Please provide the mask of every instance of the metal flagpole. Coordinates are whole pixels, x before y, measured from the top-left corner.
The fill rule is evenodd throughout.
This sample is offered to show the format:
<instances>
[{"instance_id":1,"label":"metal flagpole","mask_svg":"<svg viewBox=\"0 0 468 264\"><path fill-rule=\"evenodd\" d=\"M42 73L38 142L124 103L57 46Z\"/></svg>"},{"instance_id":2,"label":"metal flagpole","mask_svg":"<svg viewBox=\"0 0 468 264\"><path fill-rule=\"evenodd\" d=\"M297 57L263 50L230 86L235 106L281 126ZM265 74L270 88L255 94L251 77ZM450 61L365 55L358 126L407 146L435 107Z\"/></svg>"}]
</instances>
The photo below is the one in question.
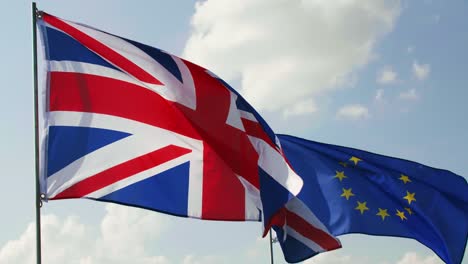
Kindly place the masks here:
<instances>
[{"instance_id":1,"label":"metal flagpole","mask_svg":"<svg viewBox=\"0 0 468 264\"><path fill-rule=\"evenodd\" d=\"M269 233L270 245L270 256L271 264L274 264L273 251L273 243L272 234L272 230L271 228Z\"/></svg>"},{"instance_id":2,"label":"metal flagpole","mask_svg":"<svg viewBox=\"0 0 468 264\"><path fill-rule=\"evenodd\" d=\"M34 99L35 137L35 190L36 226L36 248L37 264L41 264L41 226L40 217L41 197L39 183L39 126L38 121L39 117L38 108L38 79L37 46L37 30L36 26L37 12L36 4L34 1L32 4L32 15L33 37L33 65Z\"/></svg>"}]
</instances>

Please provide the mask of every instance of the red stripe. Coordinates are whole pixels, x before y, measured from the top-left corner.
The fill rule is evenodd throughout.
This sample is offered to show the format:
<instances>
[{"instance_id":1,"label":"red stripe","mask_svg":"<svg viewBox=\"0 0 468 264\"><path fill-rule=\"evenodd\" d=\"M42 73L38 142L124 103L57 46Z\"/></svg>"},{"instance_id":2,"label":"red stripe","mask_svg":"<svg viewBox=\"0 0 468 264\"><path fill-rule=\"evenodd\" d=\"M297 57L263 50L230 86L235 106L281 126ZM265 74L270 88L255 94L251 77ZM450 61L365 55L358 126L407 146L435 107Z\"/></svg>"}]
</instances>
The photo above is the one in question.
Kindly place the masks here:
<instances>
[{"instance_id":1,"label":"red stripe","mask_svg":"<svg viewBox=\"0 0 468 264\"><path fill-rule=\"evenodd\" d=\"M241 183L230 167L218 156L208 144L204 144L203 176L202 219L208 219L219 220L219 219L235 221L245 221L245 190Z\"/></svg>"},{"instance_id":2,"label":"red stripe","mask_svg":"<svg viewBox=\"0 0 468 264\"><path fill-rule=\"evenodd\" d=\"M241 120L244 126L245 130L248 135L262 139L274 149L277 149L276 145L272 142L270 138L259 123L251 120L242 118Z\"/></svg>"},{"instance_id":3,"label":"red stripe","mask_svg":"<svg viewBox=\"0 0 468 264\"><path fill-rule=\"evenodd\" d=\"M307 221L300 216L286 209L286 224L300 234L310 240L314 242L327 251L333 250L341 247L340 243L332 236L326 232L322 230L317 228Z\"/></svg>"},{"instance_id":4,"label":"red stripe","mask_svg":"<svg viewBox=\"0 0 468 264\"><path fill-rule=\"evenodd\" d=\"M163 85L160 81L137 65L115 51L88 35L65 22L51 15L44 13L43 16L43 20L49 24L61 30L69 35L78 41L83 45L89 49L105 59L114 65L138 79L144 82L159 85Z\"/></svg>"},{"instance_id":5,"label":"red stripe","mask_svg":"<svg viewBox=\"0 0 468 264\"><path fill-rule=\"evenodd\" d=\"M75 184L52 198L54 200L72 198L80 198L100 189L141 172L154 167L191 152L191 150L172 145L168 146L141 156L115 166L83 180Z\"/></svg>"},{"instance_id":6,"label":"red stripe","mask_svg":"<svg viewBox=\"0 0 468 264\"><path fill-rule=\"evenodd\" d=\"M158 127L173 131L186 136L199 139L199 135L190 123L174 105L154 92L134 84L110 78L88 74L65 72L50 72L50 85L49 106L50 111L71 111L95 113L112 115L134 120Z\"/></svg>"}]
</instances>

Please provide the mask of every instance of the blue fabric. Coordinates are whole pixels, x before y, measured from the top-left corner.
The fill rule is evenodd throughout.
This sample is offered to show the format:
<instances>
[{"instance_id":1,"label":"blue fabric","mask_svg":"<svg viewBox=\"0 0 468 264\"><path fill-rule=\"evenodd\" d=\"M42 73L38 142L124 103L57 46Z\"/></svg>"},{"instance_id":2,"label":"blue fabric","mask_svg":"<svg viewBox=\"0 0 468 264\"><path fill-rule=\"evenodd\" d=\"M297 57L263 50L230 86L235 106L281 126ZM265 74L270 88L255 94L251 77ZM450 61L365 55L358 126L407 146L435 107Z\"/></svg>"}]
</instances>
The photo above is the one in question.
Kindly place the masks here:
<instances>
[{"instance_id":1,"label":"blue fabric","mask_svg":"<svg viewBox=\"0 0 468 264\"><path fill-rule=\"evenodd\" d=\"M100 198L99 200L112 202L139 207L180 216L187 216L188 200L189 171L190 165L188 162L182 164L146 179L135 183Z\"/></svg>"},{"instance_id":2,"label":"blue fabric","mask_svg":"<svg viewBox=\"0 0 468 264\"><path fill-rule=\"evenodd\" d=\"M284 232L281 228L273 226L273 228L275 231L285 259L289 263L296 263L305 260L318 254L318 252L316 252L293 237L288 235L285 241L282 240L284 236Z\"/></svg>"},{"instance_id":3,"label":"blue fabric","mask_svg":"<svg viewBox=\"0 0 468 264\"><path fill-rule=\"evenodd\" d=\"M130 134L118 131L97 128L85 127L53 126L49 127L48 141L47 172L47 176L50 176L80 158L100 148L129 136Z\"/></svg>"},{"instance_id":4,"label":"blue fabric","mask_svg":"<svg viewBox=\"0 0 468 264\"><path fill-rule=\"evenodd\" d=\"M464 178L446 170L432 168L415 162L389 157L355 149L320 143L285 135L278 135L285 154L294 169L304 179L304 186L298 196L315 214L325 225L333 235L339 235L352 233L413 238L430 248L446 263L461 263L466 245L468 233L468 184Z\"/></svg>"},{"instance_id":5,"label":"blue fabric","mask_svg":"<svg viewBox=\"0 0 468 264\"><path fill-rule=\"evenodd\" d=\"M159 63L165 68L175 77L182 83L183 83L183 81L181 73L176 63L172 58L171 55L168 54L159 49L128 39L124 38L123 39L131 43L140 49L154 59Z\"/></svg>"},{"instance_id":6,"label":"blue fabric","mask_svg":"<svg viewBox=\"0 0 468 264\"><path fill-rule=\"evenodd\" d=\"M271 219L292 197L290 193L281 185L276 182L269 174L259 167L259 173L260 185L262 190L260 193L261 198L263 207L263 216L265 220L264 223L265 227L268 228L268 224Z\"/></svg>"},{"instance_id":7,"label":"blue fabric","mask_svg":"<svg viewBox=\"0 0 468 264\"><path fill-rule=\"evenodd\" d=\"M44 37L48 47L46 54L47 60L56 61L75 61L93 64L111 68L116 70L120 70L105 60L101 57L85 47L76 40L64 33L60 31L53 29L49 27L44 27Z\"/></svg>"}]
</instances>

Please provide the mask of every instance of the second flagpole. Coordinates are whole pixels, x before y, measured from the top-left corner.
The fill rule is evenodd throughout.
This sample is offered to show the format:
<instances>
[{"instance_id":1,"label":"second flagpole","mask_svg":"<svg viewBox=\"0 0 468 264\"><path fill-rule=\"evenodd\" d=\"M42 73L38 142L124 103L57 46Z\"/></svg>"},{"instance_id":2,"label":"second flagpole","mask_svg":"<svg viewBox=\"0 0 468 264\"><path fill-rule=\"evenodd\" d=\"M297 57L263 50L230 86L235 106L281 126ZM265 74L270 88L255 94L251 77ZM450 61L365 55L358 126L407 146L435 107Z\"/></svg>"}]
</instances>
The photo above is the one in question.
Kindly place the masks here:
<instances>
[{"instance_id":1,"label":"second flagpole","mask_svg":"<svg viewBox=\"0 0 468 264\"><path fill-rule=\"evenodd\" d=\"M273 249L273 244L272 231L274 230L270 229L269 235L270 245L270 259L271 264L274 264Z\"/></svg>"}]
</instances>

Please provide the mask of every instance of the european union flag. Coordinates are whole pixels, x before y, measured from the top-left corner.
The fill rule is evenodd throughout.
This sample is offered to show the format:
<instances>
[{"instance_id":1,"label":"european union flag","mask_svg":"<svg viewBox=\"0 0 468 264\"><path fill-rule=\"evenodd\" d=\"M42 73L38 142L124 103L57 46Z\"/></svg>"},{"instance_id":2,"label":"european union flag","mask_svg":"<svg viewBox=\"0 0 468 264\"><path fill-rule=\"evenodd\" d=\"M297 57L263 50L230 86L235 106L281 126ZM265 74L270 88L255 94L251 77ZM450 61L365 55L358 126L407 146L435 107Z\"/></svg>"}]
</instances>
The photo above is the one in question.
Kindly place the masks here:
<instances>
[{"instance_id":1,"label":"european union flag","mask_svg":"<svg viewBox=\"0 0 468 264\"><path fill-rule=\"evenodd\" d=\"M432 249L445 263L461 263L466 245L468 233L468 185L464 178L446 170L437 169L409 161L375 154L360 150L315 142L285 135L278 135L285 154L294 169L304 179L304 186L298 196L324 224L333 235L355 233L412 238Z\"/></svg>"}]
</instances>

